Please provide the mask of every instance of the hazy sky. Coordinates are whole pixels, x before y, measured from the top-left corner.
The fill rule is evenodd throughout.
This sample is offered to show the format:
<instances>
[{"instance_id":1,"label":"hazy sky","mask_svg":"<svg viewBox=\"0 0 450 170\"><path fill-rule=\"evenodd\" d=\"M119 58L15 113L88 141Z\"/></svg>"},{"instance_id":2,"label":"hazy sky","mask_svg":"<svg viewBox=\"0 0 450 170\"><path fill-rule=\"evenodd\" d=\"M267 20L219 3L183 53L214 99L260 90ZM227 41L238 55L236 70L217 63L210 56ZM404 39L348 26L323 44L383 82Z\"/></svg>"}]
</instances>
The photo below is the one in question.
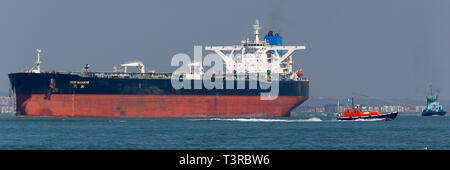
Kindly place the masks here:
<instances>
[{"instance_id":1,"label":"hazy sky","mask_svg":"<svg viewBox=\"0 0 450 170\"><path fill-rule=\"evenodd\" d=\"M27 1L15 0L1 0L0 5L0 92L8 93L8 73L21 71L32 66L36 57L35 48L43 48L43 53L41 69L49 71L55 69L59 71L80 71L85 63L89 63L94 71L112 71L113 66L132 60L142 60L148 69L152 69L158 72L170 72L177 68L169 66L172 56L178 53L188 53L192 57L193 45L232 45L239 44L241 40L252 37L251 27L256 18L260 20L263 35L270 30L281 33L285 45L307 45L307 50L294 53L294 69L303 68L305 76L310 79L310 97L338 97L347 96L357 93L378 97L394 97L423 98L428 93L427 87L430 83L441 92L441 98L450 99L450 1L446 0L348 0L244 1L189 1L181 0L141 1L125 0L121 1L105 0L31 0ZM210 52L204 51L204 55Z\"/></svg>"}]
</instances>

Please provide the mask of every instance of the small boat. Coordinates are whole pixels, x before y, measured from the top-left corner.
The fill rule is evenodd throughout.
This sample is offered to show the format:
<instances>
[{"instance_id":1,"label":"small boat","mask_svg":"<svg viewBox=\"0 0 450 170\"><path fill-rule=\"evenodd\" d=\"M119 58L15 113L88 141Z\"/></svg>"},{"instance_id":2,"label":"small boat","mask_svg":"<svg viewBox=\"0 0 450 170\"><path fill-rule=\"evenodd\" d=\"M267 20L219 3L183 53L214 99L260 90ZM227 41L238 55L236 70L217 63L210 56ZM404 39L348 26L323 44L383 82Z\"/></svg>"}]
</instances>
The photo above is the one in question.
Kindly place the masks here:
<instances>
[{"instance_id":1,"label":"small boat","mask_svg":"<svg viewBox=\"0 0 450 170\"><path fill-rule=\"evenodd\" d=\"M398 113L399 112L394 112L382 114L379 112L362 112L361 113L360 108L349 108L345 110L344 114L340 114L337 119L338 120L356 120L360 119L365 120L373 119L374 120L378 119L387 120L394 120L396 117Z\"/></svg>"},{"instance_id":2,"label":"small boat","mask_svg":"<svg viewBox=\"0 0 450 170\"><path fill-rule=\"evenodd\" d=\"M394 112L381 114L380 112L362 112L359 107L353 107L353 97L352 99L352 108L347 108L343 114L338 114L337 120L343 121L348 120L394 120L398 114L398 112Z\"/></svg>"},{"instance_id":3,"label":"small boat","mask_svg":"<svg viewBox=\"0 0 450 170\"><path fill-rule=\"evenodd\" d=\"M446 112L440 104L438 100L438 95L433 95L433 92L432 87L430 84L431 95L429 98L427 95L427 107L423 110L422 115L423 116L443 116L447 113Z\"/></svg>"}]
</instances>

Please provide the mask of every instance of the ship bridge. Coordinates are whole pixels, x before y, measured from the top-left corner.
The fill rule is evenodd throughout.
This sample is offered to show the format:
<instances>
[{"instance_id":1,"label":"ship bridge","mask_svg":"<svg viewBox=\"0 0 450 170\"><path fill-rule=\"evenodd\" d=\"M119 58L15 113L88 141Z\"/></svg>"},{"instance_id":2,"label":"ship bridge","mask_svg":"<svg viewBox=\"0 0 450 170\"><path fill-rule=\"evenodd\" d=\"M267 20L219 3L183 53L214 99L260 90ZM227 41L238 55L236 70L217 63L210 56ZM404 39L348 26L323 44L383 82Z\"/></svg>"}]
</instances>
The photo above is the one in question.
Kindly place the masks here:
<instances>
[{"instance_id":1,"label":"ship bridge","mask_svg":"<svg viewBox=\"0 0 450 170\"><path fill-rule=\"evenodd\" d=\"M206 46L205 50L213 51L221 57L225 63L226 71L227 74L245 74L254 73L265 74L276 73L284 75L288 78L294 79L297 74L293 74L292 67L292 55L295 50L304 50L307 48L303 45L291 46L282 46L281 36L277 35L273 36L270 30L264 41L260 41L259 37L260 29L259 22L257 19L256 22L253 26L255 37L253 41L248 40L242 40L241 45L223 46Z\"/></svg>"}]
</instances>

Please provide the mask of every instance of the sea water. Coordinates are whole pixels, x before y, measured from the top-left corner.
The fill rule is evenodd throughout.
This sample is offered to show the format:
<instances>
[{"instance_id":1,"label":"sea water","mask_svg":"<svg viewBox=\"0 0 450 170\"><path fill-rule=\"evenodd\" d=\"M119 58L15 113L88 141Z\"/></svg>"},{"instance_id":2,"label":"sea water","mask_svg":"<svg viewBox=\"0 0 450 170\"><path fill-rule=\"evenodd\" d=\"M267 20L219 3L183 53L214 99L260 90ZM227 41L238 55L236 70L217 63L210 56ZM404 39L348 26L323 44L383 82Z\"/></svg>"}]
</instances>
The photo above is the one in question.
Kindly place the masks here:
<instances>
[{"instance_id":1,"label":"sea water","mask_svg":"<svg viewBox=\"0 0 450 170\"><path fill-rule=\"evenodd\" d=\"M287 118L63 118L0 116L0 150L38 150L42 149L59 150L120 150L124 149L179 150L193 149L206 150L227 150L231 149L256 150L421 150L425 149L432 150L450 150L450 120L449 116L437 117L404 116L400 115L393 121L337 121L332 118L322 118L318 117L302 118L295 117Z\"/></svg>"}]
</instances>

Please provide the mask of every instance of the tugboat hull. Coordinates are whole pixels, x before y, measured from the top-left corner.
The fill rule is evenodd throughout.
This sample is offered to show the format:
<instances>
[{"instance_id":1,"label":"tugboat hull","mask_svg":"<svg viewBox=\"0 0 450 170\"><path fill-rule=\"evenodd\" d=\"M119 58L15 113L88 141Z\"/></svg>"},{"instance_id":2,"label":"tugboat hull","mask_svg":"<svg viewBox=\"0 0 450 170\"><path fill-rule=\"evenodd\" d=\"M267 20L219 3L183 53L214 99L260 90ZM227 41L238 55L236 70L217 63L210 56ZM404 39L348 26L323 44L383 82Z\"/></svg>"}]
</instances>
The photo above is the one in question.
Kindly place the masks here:
<instances>
[{"instance_id":1,"label":"tugboat hull","mask_svg":"<svg viewBox=\"0 0 450 170\"><path fill-rule=\"evenodd\" d=\"M395 119L398 114L398 112L392 112L392 113L376 115L369 116L353 117L338 117L337 120L345 121L346 120L364 120L379 119L383 119L388 121L393 120Z\"/></svg>"},{"instance_id":2,"label":"tugboat hull","mask_svg":"<svg viewBox=\"0 0 450 170\"><path fill-rule=\"evenodd\" d=\"M446 113L446 111L423 111L422 114L422 116L444 116Z\"/></svg>"}]
</instances>

